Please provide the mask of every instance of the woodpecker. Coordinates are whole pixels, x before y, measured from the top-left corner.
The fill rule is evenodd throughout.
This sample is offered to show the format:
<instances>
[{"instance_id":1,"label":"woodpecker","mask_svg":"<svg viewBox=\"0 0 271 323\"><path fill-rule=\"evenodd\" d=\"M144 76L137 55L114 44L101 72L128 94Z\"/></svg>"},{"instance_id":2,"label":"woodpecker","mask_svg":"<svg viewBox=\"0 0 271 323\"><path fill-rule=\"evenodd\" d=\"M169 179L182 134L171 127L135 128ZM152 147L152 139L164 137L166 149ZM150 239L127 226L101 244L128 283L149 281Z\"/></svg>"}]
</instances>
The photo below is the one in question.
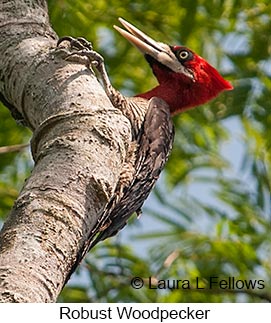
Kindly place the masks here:
<instances>
[{"instance_id":1,"label":"woodpecker","mask_svg":"<svg viewBox=\"0 0 271 323\"><path fill-rule=\"evenodd\" d=\"M120 92L113 88L107 74L102 56L93 50L91 44L82 38L75 39L68 36L62 38L58 41L58 45L65 40L69 41L71 48L76 49L67 56L80 56L86 58L88 67L95 66L99 73L106 93L114 106L120 110L130 121L132 132L132 139L128 149L125 162L113 195L98 219L97 224L91 231L85 244L78 254L78 258L71 272L73 271L88 251L100 241L115 235L126 225L128 220L133 213L140 214L142 205L150 193L164 166L172 149L174 130L171 116L207 102L223 91L233 89L232 85L221 76L218 71L205 60L191 50L183 46L171 46L154 40L131 24L119 17L120 22L125 29L114 26L117 31L142 52L150 66L159 84L151 90L145 93L139 94L134 97L125 97Z\"/></svg>"}]
</instances>

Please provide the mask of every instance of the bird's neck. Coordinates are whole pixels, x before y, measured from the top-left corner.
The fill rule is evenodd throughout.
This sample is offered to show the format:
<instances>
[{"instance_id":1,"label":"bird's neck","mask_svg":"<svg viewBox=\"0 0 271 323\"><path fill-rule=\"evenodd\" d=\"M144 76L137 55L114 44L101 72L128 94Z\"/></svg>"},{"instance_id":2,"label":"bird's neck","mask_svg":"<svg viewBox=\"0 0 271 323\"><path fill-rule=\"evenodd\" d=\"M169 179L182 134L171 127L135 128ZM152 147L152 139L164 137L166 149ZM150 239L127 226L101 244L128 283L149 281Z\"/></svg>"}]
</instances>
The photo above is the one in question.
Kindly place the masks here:
<instances>
[{"instance_id":1,"label":"bird's neck","mask_svg":"<svg viewBox=\"0 0 271 323\"><path fill-rule=\"evenodd\" d=\"M141 97L149 100L153 97L158 97L164 100L169 105L172 116L177 113L182 112L192 107L202 103L194 102L197 97L193 92L191 85L188 84L180 86L178 83L172 84L163 83L149 91L141 94L138 94L137 97Z\"/></svg>"}]
</instances>

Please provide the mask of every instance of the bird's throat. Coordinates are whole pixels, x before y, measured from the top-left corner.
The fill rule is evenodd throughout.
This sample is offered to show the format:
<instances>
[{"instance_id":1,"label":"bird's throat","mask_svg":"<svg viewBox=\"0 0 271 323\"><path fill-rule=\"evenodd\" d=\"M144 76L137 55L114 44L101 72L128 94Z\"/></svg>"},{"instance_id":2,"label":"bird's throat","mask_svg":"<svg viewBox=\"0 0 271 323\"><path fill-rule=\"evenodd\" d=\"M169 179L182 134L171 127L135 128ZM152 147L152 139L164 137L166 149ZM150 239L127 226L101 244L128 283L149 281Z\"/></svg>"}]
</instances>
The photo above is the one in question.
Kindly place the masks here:
<instances>
[{"instance_id":1,"label":"bird's throat","mask_svg":"<svg viewBox=\"0 0 271 323\"><path fill-rule=\"evenodd\" d=\"M181 82L177 79L171 78L170 81L164 82L160 84L156 87L149 91L136 96L147 99L151 99L153 97L157 97L162 99L169 105L170 109L171 115L175 115L176 114L203 104L216 97L220 93L226 90L231 90L232 88L231 84L225 80L219 75L212 78L207 78L200 80L196 82Z\"/></svg>"},{"instance_id":2,"label":"bird's throat","mask_svg":"<svg viewBox=\"0 0 271 323\"><path fill-rule=\"evenodd\" d=\"M187 85L181 88L177 83L173 86L168 86L168 84L161 84L149 91L141 94L138 94L137 97L141 97L149 100L153 97L157 97L162 99L169 105L171 114L173 115L177 113L182 112L194 106L193 102L195 101L194 96L191 91L191 87Z\"/></svg>"}]
</instances>

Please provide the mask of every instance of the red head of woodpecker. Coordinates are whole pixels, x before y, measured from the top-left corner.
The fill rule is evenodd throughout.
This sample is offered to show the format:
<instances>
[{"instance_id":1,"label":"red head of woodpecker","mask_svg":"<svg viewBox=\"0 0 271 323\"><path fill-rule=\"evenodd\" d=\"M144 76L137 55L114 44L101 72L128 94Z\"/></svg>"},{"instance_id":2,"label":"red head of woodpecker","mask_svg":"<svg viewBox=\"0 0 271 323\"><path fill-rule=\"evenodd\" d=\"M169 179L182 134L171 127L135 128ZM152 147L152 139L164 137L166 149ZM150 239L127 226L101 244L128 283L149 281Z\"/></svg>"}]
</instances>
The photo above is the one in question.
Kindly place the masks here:
<instances>
[{"instance_id":1,"label":"red head of woodpecker","mask_svg":"<svg viewBox=\"0 0 271 323\"><path fill-rule=\"evenodd\" d=\"M159 82L158 86L148 92L136 95L143 98L149 99L155 96L160 98L167 102L170 108L171 114L175 114L204 103L214 98L223 91L233 89L232 85L221 76L217 70L201 57L186 47L180 46L170 46L160 42L157 42L120 17L119 20L126 29L125 30L116 26L113 27L118 31L129 41L139 49L144 54L152 69L154 74Z\"/></svg>"}]
</instances>

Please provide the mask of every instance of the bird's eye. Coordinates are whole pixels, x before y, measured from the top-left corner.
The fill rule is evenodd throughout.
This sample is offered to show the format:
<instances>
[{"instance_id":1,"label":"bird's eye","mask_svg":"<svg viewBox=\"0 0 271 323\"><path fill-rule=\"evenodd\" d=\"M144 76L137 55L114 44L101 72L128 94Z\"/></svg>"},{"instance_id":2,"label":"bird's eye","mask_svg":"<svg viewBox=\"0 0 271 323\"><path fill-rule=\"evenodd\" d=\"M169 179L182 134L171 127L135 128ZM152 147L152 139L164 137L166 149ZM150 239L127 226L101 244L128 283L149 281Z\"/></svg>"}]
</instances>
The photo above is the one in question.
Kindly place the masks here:
<instances>
[{"instance_id":1,"label":"bird's eye","mask_svg":"<svg viewBox=\"0 0 271 323\"><path fill-rule=\"evenodd\" d=\"M190 55L190 53L186 50L182 50L178 53L180 54L178 55L181 60L183 61L188 59Z\"/></svg>"}]
</instances>

